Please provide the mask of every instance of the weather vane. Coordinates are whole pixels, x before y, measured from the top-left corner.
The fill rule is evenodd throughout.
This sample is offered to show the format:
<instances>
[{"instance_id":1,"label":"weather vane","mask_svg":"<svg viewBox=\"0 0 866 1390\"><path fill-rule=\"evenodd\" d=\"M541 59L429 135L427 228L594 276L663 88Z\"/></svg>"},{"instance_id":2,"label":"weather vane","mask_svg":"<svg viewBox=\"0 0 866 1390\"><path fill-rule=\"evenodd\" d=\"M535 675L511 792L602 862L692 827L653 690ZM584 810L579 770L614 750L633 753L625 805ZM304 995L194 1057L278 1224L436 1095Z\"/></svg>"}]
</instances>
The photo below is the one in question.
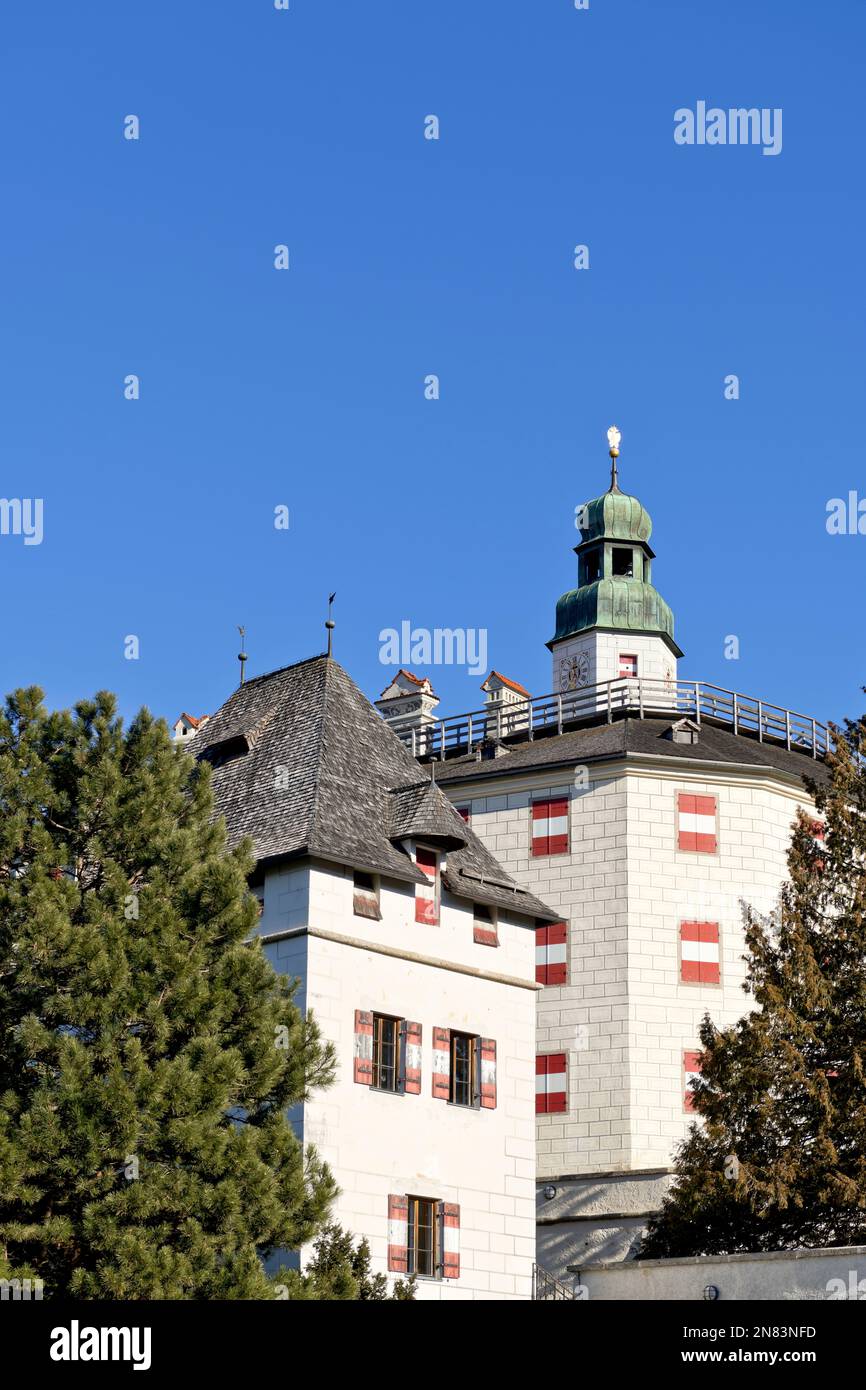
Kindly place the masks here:
<instances>
[{"instance_id":1,"label":"weather vane","mask_svg":"<svg viewBox=\"0 0 866 1390\"><path fill-rule=\"evenodd\" d=\"M240 685L244 685L245 675L245 663L247 660L247 656L245 652L245 628L242 626L238 626L238 630L241 637L241 650L238 655L238 659L240 664Z\"/></svg>"},{"instance_id":2,"label":"weather vane","mask_svg":"<svg viewBox=\"0 0 866 1390\"><path fill-rule=\"evenodd\" d=\"M331 615L333 602L336 596L336 592L329 594L328 609L328 617L325 624L328 634L327 656L332 656L332 636L335 625Z\"/></svg>"},{"instance_id":3,"label":"weather vane","mask_svg":"<svg viewBox=\"0 0 866 1390\"><path fill-rule=\"evenodd\" d=\"M609 447L609 454L611 461L611 485L610 490L614 491L618 490L617 465L616 461L619 456L620 451L619 447L621 440L621 433L616 425L612 425L607 431L607 436Z\"/></svg>"}]
</instances>

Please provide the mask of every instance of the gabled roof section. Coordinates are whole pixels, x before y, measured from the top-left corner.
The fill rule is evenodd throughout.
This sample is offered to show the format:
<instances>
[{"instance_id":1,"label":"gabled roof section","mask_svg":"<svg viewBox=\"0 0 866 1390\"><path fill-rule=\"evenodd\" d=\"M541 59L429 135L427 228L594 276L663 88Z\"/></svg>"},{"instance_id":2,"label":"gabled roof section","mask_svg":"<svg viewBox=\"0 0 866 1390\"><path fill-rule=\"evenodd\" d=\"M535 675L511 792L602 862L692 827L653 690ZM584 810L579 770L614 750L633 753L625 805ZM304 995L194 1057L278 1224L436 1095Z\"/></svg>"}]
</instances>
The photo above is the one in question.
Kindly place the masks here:
<instances>
[{"instance_id":1,"label":"gabled roof section","mask_svg":"<svg viewBox=\"0 0 866 1390\"><path fill-rule=\"evenodd\" d=\"M387 697L391 691L397 692L390 698L396 698L401 695L415 691L419 689L429 694L433 694L431 682L428 677L418 678L410 671L404 668L400 668L381 694L380 699Z\"/></svg>"},{"instance_id":2,"label":"gabled roof section","mask_svg":"<svg viewBox=\"0 0 866 1390\"><path fill-rule=\"evenodd\" d=\"M447 849L447 887L459 896L549 920L558 920L541 902L517 886L502 869L344 671L333 659L322 655L247 681L229 698L196 738L195 755L211 762L216 813L225 817L230 846L250 835L258 861L307 854L413 882L426 881L400 842L405 839L429 839Z\"/></svg>"},{"instance_id":3,"label":"gabled roof section","mask_svg":"<svg viewBox=\"0 0 866 1390\"><path fill-rule=\"evenodd\" d=\"M495 679L502 685L531 700L531 696L527 689L517 682L505 676L492 668L490 674L480 688L486 692L491 688L491 682Z\"/></svg>"}]
</instances>

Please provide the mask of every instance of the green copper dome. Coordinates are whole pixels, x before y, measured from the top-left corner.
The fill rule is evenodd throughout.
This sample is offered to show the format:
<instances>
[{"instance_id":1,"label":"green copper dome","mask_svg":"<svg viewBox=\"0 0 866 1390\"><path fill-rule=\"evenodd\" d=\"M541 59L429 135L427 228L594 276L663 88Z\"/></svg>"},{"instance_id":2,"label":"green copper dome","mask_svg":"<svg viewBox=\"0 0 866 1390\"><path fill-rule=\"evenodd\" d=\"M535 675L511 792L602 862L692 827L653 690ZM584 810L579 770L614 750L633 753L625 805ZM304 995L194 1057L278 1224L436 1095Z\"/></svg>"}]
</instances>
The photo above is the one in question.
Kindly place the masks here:
<instances>
[{"instance_id":1,"label":"green copper dome","mask_svg":"<svg viewBox=\"0 0 866 1390\"><path fill-rule=\"evenodd\" d=\"M579 586L560 596L556 610L556 632L549 645L593 628L660 635L676 656L682 655L674 640L674 618L671 609L651 583L651 571L654 554L649 544L653 521L638 499L619 491L614 468L611 489L584 505L579 515L581 540L575 549L579 562Z\"/></svg>"},{"instance_id":2,"label":"green copper dome","mask_svg":"<svg viewBox=\"0 0 866 1390\"><path fill-rule=\"evenodd\" d=\"M581 530L582 544L599 538L618 539L630 541L648 542L652 531L652 522L650 516L637 498L621 492L616 488L587 503L583 510Z\"/></svg>"},{"instance_id":3,"label":"green copper dome","mask_svg":"<svg viewBox=\"0 0 866 1390\"><path fill-rule=\"evenodd\" d=\"M563 594L557 602L554 642L594 627L661 634L674 645L674 618L669 606L651 584L640 580L620 577L608 577Z\"/></svg>"}]
</instances>

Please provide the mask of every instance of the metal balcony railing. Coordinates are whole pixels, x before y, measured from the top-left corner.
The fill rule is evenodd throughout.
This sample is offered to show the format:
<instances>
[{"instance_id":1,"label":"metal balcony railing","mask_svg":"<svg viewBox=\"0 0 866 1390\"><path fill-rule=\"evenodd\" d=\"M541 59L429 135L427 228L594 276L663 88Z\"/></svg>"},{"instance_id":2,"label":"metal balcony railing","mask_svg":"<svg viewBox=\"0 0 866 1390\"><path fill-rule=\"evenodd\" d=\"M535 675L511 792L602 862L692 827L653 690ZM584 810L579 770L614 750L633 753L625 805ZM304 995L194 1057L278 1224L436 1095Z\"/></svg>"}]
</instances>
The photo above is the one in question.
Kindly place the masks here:
<instances>
[{"instance_id":1,"label":"metal balcony railing","mask_svg":"<svg viewBox=\"0 0 866 1390\"><path fill-rule=\"evenodd\" d=\"M626 713L643 717L691 718L699 727L704 719L785 748L802 751L815 759L825 756L830 746L829 726L809 716L699 680L670 682L628 676L577 690L546 695L496 709L488 707L433 722L422 728L395 731L414 756L444 758L466 752L486 739L532 739L537 734L552 734L602 720L609 722Z\"/></svg>"},{"instance_id":2,"label":"metal balcony railing","mask_svg":"<svg viewBox=\"0 0 866 1390\"><path fill-rule=\"evenodd\" d=\"M537 1264L533 1264L532 1295L532 1301L574 1301L574 1294L567 1286L550 1274Z\"/></svg>"}]
</instances>

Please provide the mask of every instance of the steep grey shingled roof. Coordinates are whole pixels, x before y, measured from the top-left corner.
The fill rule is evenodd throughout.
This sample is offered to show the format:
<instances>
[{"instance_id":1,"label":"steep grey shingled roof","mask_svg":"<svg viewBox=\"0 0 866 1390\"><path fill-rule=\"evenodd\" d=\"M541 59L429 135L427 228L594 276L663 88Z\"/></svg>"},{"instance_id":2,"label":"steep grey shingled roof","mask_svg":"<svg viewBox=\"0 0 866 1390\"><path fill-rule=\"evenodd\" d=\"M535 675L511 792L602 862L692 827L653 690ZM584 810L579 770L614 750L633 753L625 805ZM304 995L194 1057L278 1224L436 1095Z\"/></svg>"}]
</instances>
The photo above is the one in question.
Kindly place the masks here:
<instances>
[{"instance_id":1,"label":"steep grey shingled roof","mask_svg":"<svg viewBox=\"0 0 866 1390\"><path fill-rule=\"evenodd\" d=\"M819 784L828 777L824 764L809 755L741 733L702 721L699 740L696 744L676 743L665 736L674 720L670 718L625 718L564 733L506 744L508 751L498 758L477 760L473 755L449 759L436 765L437 782L446 785L510 775L516 772L602 761L631 754L663 756L671 759L746 765L751 768L782 772L798 778L811 777Z\"/></svg>"},{"instance_id":2,"label":"steep grey shingled roof","mask_svg":"<svg viewBox=\"0 0 866 1390\"><path fill-rule=\"evenodd\" d=\"M250 835L258 862L307 854L414 882L426 881L394 839L428 836L449 846L445 885L457 896L552 921L558 916L512 881L392 732L340 666L331 657L319 656L250 680L236 690L196 737L194 755L212 762L216 814L224 816L230 845Z\"/></svg>"}]
</instances>

